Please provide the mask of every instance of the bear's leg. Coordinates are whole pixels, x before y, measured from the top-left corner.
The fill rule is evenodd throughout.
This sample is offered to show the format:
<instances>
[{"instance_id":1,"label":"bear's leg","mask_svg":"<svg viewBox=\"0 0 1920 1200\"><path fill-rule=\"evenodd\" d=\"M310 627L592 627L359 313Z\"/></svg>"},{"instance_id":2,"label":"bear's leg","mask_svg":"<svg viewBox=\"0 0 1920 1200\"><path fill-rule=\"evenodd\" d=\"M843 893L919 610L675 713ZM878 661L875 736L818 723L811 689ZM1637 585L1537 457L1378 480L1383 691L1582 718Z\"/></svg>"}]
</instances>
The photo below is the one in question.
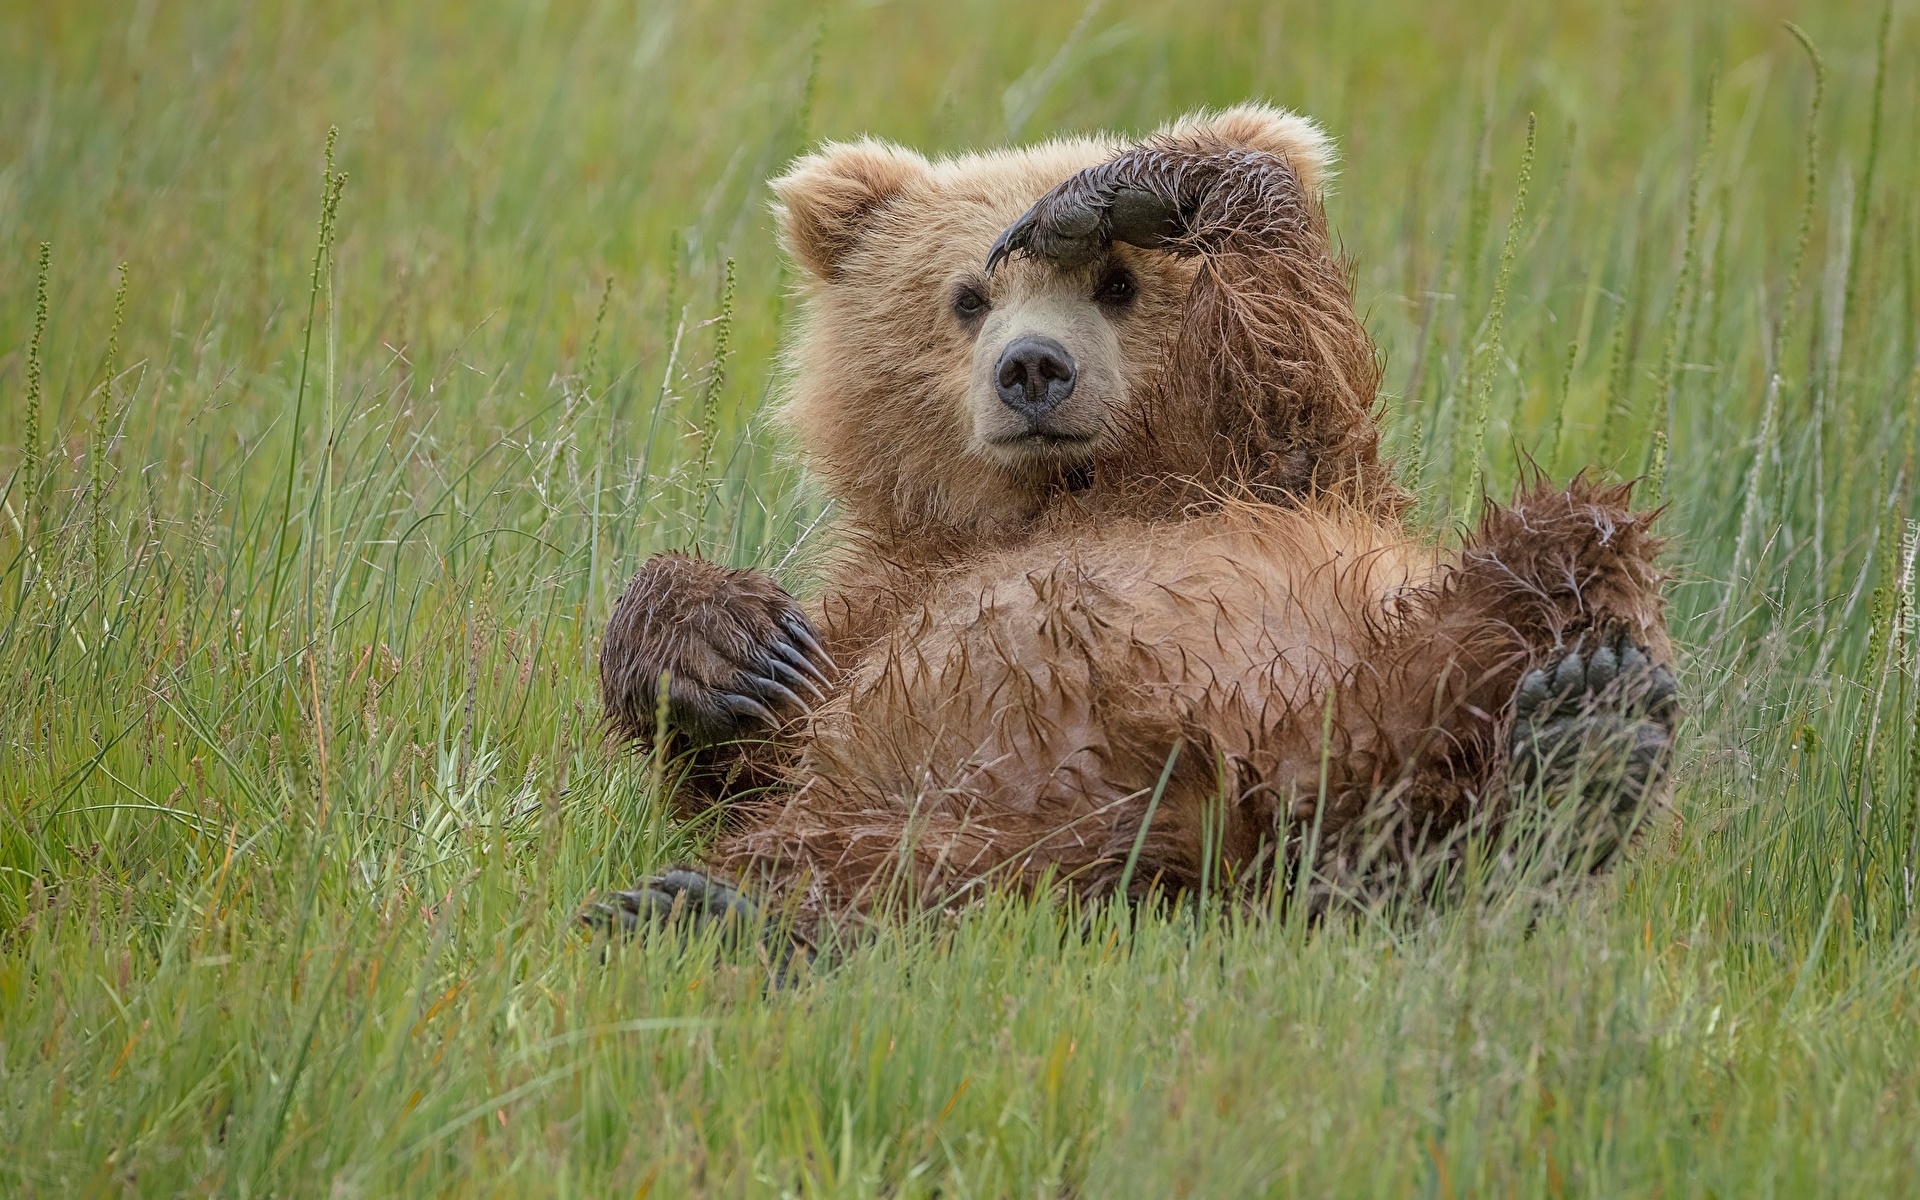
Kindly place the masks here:
<instances>
[{"instance_id":1,"label":"bear's leg","mask_svg":"<svg viewBox=\"0 0 1920 1200\"><path fill-rule=\"evenodd\" d=\"M1373 646L1340 681L1332 697L1326 811L1311 791L1321 753L1321 712L1302 708L1273 737L1261 773L1272 782L1292 782L1294 835L1317 822L1331 873L1370 889L1369 878L1403 875L1429 854L1450 854L1465 831L1498 829L1526 786L1590 828L1596 814L1628 824L1664 781L1675 701L1656 559L1661 543L1628 505L1628 491L1577 480L1564 490L1537 483L1506 506L1489 504L1478 529L1428 586L1406 597Z\"/></svg>"}]
</instances>

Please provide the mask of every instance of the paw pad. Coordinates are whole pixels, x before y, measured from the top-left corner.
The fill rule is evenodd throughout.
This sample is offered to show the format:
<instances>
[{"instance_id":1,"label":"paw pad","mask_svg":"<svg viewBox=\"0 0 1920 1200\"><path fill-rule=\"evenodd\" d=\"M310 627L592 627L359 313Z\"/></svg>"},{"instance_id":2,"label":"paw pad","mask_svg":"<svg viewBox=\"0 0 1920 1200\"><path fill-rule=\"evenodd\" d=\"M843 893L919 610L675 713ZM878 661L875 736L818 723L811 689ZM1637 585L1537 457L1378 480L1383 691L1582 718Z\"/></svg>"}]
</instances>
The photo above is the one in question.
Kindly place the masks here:
<instances>
[{"instance_id":1,"label":"paw pad","mask_svg":"<svg viewBox=\"0 0 1920 1200\"><path fill-rule=\"evenodd\" d=\"M1515 695L1516 728L1544 724L1582 712L1604 709L1622 716L1642 715L1670 727L1677 711L1677 683L1669 667L1652 662L1645 648L1632 642L1624 631L1618 631L1600 645L1584 655L1577 645L1554 662L1528 672L1522 679Z\"/></svg>"},{"instance_id":2,"label":"paw pad","mask_svg":"<svg viewBox=\"0 0 1920 1200\"><path fill-rule=\"evenodd\" d=\"M1511 752L1514 780L1602 819L1611 832L1603 841L1602 862L1621 843L1642 807L1666 776L1678 706L1676 681L1670 668L1653 660L1645 646L1633 642L1624 631L1615 630L1589 650L1576 644L1557 658L1525 674L1516 690Z\"/></svg>"}]
</instances>

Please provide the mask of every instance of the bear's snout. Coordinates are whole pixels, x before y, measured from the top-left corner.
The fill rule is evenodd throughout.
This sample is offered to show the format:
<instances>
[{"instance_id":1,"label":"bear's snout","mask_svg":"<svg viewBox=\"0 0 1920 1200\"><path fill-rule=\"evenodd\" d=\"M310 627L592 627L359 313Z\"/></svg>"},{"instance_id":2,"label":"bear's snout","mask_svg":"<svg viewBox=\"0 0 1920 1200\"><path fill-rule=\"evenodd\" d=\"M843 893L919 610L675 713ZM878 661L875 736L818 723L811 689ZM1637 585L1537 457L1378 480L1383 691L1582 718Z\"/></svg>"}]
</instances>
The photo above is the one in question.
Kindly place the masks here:
<instances>
[{"instance_id":1,"label":"bear's snout","mask_svg":"<svg viewBox=\"0 0 1920 1200\"><path fill-rule=\"evenodd\" d=\"M1037 422L1051 414L1073 394L1078 374L1073 357L1060 343L1047 336L1026 335L1013 340L1002 351L994 372L996 391L1002 402L1019 414Z\"/></svg>"}]
</instances>

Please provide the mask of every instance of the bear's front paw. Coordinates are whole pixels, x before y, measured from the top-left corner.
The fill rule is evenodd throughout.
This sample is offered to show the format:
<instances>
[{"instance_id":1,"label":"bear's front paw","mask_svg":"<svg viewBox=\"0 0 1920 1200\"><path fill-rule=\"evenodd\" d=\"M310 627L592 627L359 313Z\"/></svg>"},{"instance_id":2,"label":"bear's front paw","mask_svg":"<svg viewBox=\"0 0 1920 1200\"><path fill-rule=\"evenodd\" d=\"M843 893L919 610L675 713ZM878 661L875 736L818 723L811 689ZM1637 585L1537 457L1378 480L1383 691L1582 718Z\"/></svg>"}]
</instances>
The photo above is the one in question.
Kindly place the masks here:
<instances>
[{"instance_id":1,"label":"bear's front paw","mask_svg":"<svg viewBox=\"0 0 1920 1200\"><path fill-rule=\"evenodd\" d=\"M1645 648L1618 629L1586 653L1578 645L1524 676L1516 692L1511 756L1516 782L1559 798L1577 798L1584 813L1607 818L1610 824L1630 823L1666 776L1678 710L1676 681L1669 667L1653 662Z\"/></svg>"},{"instance_id":2,"label":"bear's front paw","mask_svg":"<svg viewBox=\"0 0 1920 1200\"><path fill-rule=\"evenodd\" d=\"M1094 261L1116 241L1153 249L1179 236L1182 226L1180 203L1175 196L1119 178L1105 166L1078 173L1046 195L1004 231L990 250L985 269L991 275L1001 262L1014 255L1034 256L1057 268L1070 269Z\"/></svg>"},{"instance_id":3,"label":"bear's front paw","mask_svg":"<svg viewBox=\"0 0 1920 1200\"><path fill-rule=\"evenodd\" d=\"M797 602L762 571L727 569L685 554L661 554L649 560L635 576L609 619L601 656L602 699L610 723L620 736L636 739L655 738L664 676L667 724L699 745L715 745L774 729L825 697L834 667Z\"/></svg>"}]
</instances>

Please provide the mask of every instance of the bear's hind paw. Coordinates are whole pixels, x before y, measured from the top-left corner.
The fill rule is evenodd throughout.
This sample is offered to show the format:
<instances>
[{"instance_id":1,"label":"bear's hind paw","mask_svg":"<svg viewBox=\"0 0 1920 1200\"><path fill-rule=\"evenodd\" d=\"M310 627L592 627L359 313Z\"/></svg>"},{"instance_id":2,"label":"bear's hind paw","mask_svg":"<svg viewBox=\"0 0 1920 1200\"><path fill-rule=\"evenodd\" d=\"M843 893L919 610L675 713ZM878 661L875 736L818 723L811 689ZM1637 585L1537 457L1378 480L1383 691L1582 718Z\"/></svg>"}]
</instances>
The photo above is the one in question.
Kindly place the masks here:
<instances>
[{"instance_id":1,"label":"bear's hind paw","mask_svg":"<svg viewBox=\"0 0 1920 1200\"><path fill-rule=\"evenodd\" d=\"M1646 647L1635 643L1623 630L1615 630L1587 653L1577 645L1523 677L1516 691L1511 758L1516 783L1577 801L1583 810L1617 819L1633 819L1666 777L1678 712L1677 684L1671 669L1652 660Z\"/></svg>"},{"instance_id":2,"label":"bear's hind paw","mask_svg":"<svg viewBox=\"0 0 1920 1200\"><path fill-rule=\"evenodd\" d=\"M1669 667L1652 662L1646 647L1635 644L1622 629L1584 656L1577 645L1554 661L1525 674L1516 692L1516 736L1524 726L1536 726L1564 719L1577 711L1611 710L1622 715L1636 713L1671 728L1677 707L1677 683Z\"/></svg>"}]
</instances>

